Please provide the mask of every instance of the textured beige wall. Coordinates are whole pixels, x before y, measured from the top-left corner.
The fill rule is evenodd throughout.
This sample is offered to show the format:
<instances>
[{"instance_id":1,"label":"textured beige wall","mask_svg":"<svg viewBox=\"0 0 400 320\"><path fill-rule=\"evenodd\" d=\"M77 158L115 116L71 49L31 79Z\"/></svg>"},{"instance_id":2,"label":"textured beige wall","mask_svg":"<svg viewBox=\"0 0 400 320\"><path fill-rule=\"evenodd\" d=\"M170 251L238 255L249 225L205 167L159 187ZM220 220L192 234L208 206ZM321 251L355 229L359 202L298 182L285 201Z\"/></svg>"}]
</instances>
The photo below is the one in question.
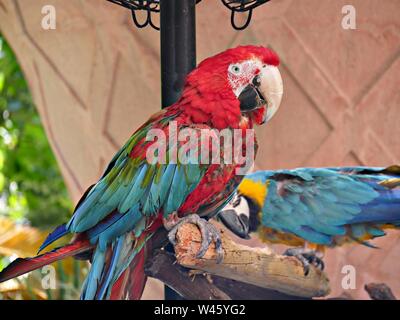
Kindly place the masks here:
<instances>
[{"instance_id":1,"label":"textured beige wall","mask_svg":"<svg viewBox=\"0 0 400 320\"><path fill-rule=\"evenodd\" d=\"M357 11L357 30L345 30L341 28L342 6L350 2L339 0L275 0L255 11L251 26L243 32L235 32L230 26L228 12L218 0L203 0L198 6L198 54L199 60L232 46L251 43L271 46L281 55L285 94L281 110L270 124L258 130L261 148L257 161L257 168L288 168L298 166L373 165L387 165L400 162L400 146L398 140L400 133L400 0L351 0ZM129 12L103 0L0 0L0 29L12 45L23 68L72 197L77 200L87 185L96 180L112 155L139 124L160 107L159 33L151 29L137 30L131 24ZM398 232L391 232L389 236L375 241L380 250L358 247L346 247L329 251L326 259L334 296L341 293L342 267L348 263L357 267L357 289L346 291L355 297L367 298L363 288L364 283L374 281L388 283L400 298L400 283L398 272L400 265L400 241ZM46 31L41 28L41 7L50 4L57 9L57 29ZM151 293L155 296L161 297L160 287L153 283Z\"/></svg>"}]
</instances>

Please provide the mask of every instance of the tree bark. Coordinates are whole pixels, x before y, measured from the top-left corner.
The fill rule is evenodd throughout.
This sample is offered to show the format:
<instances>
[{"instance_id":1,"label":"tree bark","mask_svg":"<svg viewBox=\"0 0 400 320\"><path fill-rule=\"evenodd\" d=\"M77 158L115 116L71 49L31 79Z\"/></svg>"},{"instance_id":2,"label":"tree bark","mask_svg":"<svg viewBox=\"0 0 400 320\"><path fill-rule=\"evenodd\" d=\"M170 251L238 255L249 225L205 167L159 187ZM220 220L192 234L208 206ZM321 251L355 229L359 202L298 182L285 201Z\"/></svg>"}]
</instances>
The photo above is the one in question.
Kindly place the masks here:
<instances>
[{"instance_id":1,"label":"tree bark","mask_svg":"<svg viewBox=\"0 0 400 320\"><path fill-rule=\"evenodd\" d=\"M211 275L201 271L187 269L178 264L174 255L166 250L157 249L153 251L151 259L148 259L145 267L145 271L148 276L158 279L181 295L183 299L196 300L284 300L292 300L305 299L300 297L287 295L276 291L229 279Z\"/></svg>"},{"instance_id":2,"label":"tree bark","mask_svg":"<svg viewBox=\"0 0 400 320\"><path fill-rule=\"evenodd\" d=\"M371 283L365 285L365 289L369 295L372 300L396 300L396 298L393 293L392 291L386 284L382 283Z\"/></svg>"},{"instance_id":3,"label":"tree bark","mask_svg":"<svg viewBox=\"0 0 400 320\"><path fill-rule=\"evenodd\" d=\"M217 287L203 275L195 276L191 276L184 268L177 264L174 255L164 250L157 249L153 254L146 264L145 269L146 274L151 277L156 278L180 294L183 298L191 300L230 300L229 296Z\"/></svg>"},{"instance_id":4,"label":"tree bark","mask_svg":"<svg viewBox=\"0 0 400 320\"><path fill-rule=\"evenodd\" d=\"M224 257L222 263L216 264L216 257L215 244L211 245L204 257L200 259L196 258L201 242L201 234L198 228L192 224L183 224L179 229L176 237L177 243L175 247L176 257L179 264L188 268L193 269L200 270L211 274L264 288L275 290L285 294L305 298L326 296L330 293L329 281L325 274L317 268L311 266L309 274L305 276L302 264L295 258L278 255L266 248L252 248L238 244L233 241L221 230L221 235Z\"/></svg>"}]
</instances>

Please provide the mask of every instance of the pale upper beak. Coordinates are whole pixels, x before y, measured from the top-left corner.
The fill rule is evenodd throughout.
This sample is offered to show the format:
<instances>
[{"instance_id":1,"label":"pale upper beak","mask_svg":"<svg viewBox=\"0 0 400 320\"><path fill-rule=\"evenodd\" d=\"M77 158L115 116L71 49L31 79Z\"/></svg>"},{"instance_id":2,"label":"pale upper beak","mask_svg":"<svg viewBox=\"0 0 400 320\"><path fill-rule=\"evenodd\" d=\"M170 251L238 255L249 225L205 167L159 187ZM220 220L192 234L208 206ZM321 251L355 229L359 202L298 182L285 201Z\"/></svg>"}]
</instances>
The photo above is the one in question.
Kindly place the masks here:
<instances>
[{"instance_id":1,"label":"pale upper beak","mask_svg":"<svg viewBox=\"0 0 400 320\"><path fill-rule=\"evenodd\" d=\"M257 109L262 108L266 109L264 116L263 122L270 120L277 111L280 105L283 93L283 85L280 73L277 67L269 65L264 65L261 70L252 80L248 85L244 87L238 96L242 113L250 113Z\"/></svg>"},{"instance_id":2,"label":"pale upper beak","mask_svg":"<svg viewBox=\"0 0 400 320\"><path fill-rule=\"evenodd\" d=\"M283 93L283 84L281 75L277 66L265 65L260 72L259 77L260 82L259 89L267 104L266 108L266 112L264 122L268 121L272 118L279 108L282 99Z\"/></svg>"}]
</instances>

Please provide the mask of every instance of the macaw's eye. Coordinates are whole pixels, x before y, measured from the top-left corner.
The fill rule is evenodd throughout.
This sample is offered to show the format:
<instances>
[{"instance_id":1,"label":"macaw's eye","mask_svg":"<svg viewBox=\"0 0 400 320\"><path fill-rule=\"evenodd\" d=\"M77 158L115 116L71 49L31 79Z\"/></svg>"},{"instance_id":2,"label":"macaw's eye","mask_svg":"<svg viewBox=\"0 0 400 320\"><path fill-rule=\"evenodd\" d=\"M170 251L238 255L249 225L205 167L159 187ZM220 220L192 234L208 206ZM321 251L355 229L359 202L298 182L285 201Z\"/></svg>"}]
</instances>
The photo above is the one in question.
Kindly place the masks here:
<instances>
[{"instance_id":1,"label":"macaw's eye","mask_svg":"<svg viewBox=\"0 0 400 320\"><path fill-rule=\"evenodd\" d=\"M230 72L234 74L239 74L241 70L240 66L235 64L233 65L231 65L230 68Z\"/></svg>"}]
</instances>

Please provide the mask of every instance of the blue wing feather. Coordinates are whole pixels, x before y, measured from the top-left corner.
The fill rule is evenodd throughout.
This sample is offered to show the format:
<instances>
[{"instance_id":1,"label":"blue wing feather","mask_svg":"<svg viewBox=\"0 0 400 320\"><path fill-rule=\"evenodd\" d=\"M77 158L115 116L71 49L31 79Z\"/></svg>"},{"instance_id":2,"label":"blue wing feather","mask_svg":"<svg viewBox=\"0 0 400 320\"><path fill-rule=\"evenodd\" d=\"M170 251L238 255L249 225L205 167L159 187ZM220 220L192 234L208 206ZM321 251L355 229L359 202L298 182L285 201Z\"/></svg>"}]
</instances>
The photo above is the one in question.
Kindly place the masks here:
<instances>
[{"instance_id":1,"label":"blue wing feather","mask_svg":"<svg viewBox=\"0 0 400 320\"><path fill-rule=\"evenodd\" d=\"M61 224L63 225L58 226L54 231L50 233L40 247L37 254L38 254L44 249L52 243L69 233L68 229L66 228L66 224Z\"/></svg>"},{"instance_id":2,"label":"blue wing feather","mask_svg":"<svg viewBox=\"0 0 400 320\"><path fill-rule=\"evenodd\" d=\"M390 223L400 225L400 187L392 189L382 186L380 182L390 179L400 177L400 169L396 166L388 168L350 167L340 168L300 168L292 170L259 171L249 175L244 178L268 184L268 190L262 211L262 225L285 232L292 232L308 241L327 245L331 244L335 236L345 235L347 231L345 225L351 225L353 236L359 238L366 233L379 237L385 233L377 227L366 224L371 223L375 225Z\"/></svg>"},{"instance_id":3,"label":"blue wing feather","mask_svg":"<svg viewBox=\"0 0 400 320\"><path fill-rule=\"evenodd\" d=\"M139 245L133 240L133 245L122 250L120 249L120 241L125 241L128 236L138 238L142 236L151 216L162 210L165 216L177 210L184 202L186 198L200 182L209 166L195 164L181 165L172 163L162 164L151 164L145 159L135 158L131 156L133 148L151 126L149 125L143 127L132 136L121 150L116 154L100 180L84 195L76 209L73 216L67 224L57 229L49 236L41 247L41 249L57 239L68 233L78 233L85 232L92 244L97 244L92 257L92 266L85 282L82 299L105 298L110 292L110 288L117 277L132 260L147 240L147 235ZM106 260L107 247L112 249L112 259L107 273L103 270Z\"/></svg>"}]
</instances>

